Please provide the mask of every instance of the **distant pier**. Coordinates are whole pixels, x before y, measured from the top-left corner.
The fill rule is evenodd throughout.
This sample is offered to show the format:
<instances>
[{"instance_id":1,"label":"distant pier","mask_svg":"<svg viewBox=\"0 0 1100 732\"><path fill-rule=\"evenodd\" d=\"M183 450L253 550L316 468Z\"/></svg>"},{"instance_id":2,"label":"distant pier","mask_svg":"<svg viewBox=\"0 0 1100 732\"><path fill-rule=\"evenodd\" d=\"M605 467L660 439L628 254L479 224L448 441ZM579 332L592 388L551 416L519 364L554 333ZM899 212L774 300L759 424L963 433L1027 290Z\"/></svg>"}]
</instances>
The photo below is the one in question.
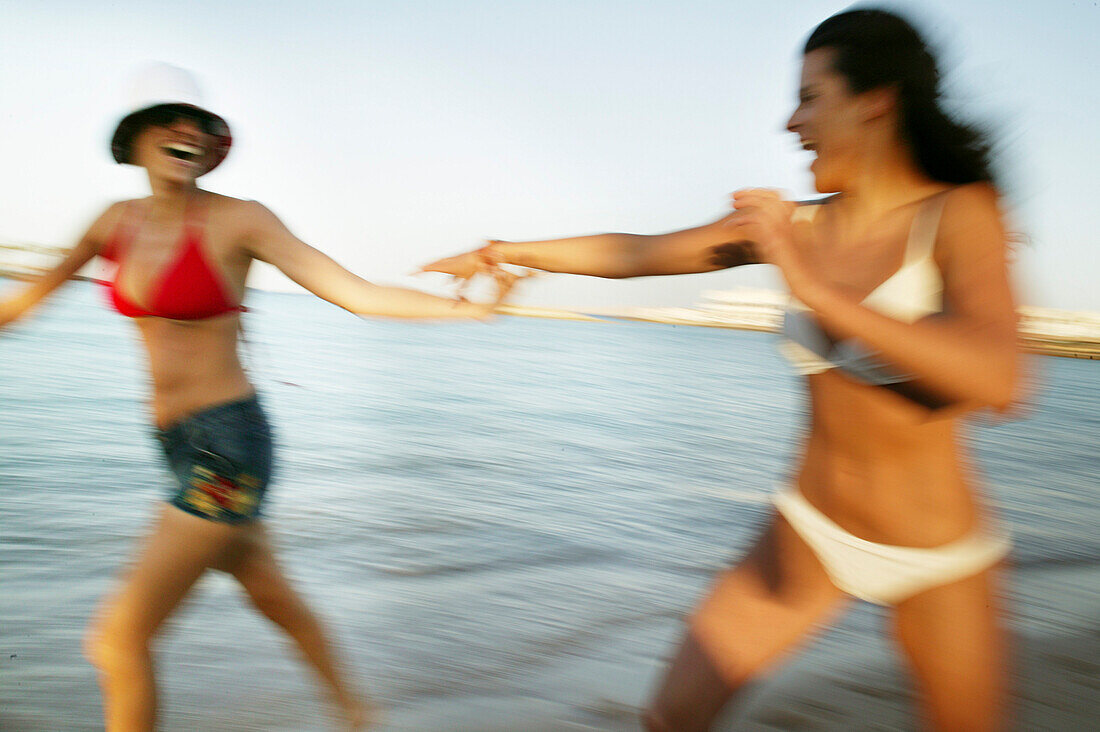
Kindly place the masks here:
<instances>
[{"instance_id":1,"label":"distant pier","mask_svg":"<svg viewBox=\"0 0 1100 732\"><path fill-rule=\"evenodd\" d=\"M769 332L779 332L788 295L776 291L752 288L739 288L727 291L706 291L701 294L702 301L695 307L635 307L610 310L588 310L579 312L508 305L502 313L535 317L597 318L611 318L645 322ZM1021 346L1028 352L1045 355L1100 360L1100 313L1084 311L1070 311L1022 305L1018 311L1020 322L1019 330Z\"/></svg>"}]
</instances>

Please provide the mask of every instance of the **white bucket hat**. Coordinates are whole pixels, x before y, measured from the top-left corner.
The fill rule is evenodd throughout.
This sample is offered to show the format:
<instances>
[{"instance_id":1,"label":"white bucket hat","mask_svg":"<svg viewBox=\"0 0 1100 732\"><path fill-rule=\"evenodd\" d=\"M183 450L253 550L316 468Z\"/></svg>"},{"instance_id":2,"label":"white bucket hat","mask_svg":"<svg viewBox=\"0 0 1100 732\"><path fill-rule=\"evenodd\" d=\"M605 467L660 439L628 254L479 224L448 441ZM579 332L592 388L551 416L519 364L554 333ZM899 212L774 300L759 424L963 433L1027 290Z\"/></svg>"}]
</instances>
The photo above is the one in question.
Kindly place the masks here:
<instances>
[{"instance_id":1,"label":"white bucket hat","mask_svg":"<svg viewBox=\"0 0 1100 732\"><path fill-rule=\"evenodd\" d=\"M118 164L132 164L131 147L134 137L146 126L159 120L170 121L174 115L185 114L196 118L201 122L204 132L214 137L210 161L200 175L211 171L225 159L232 142L229 126L224 119L204 108L198 86L190 72L168 64L158 63L144 68L132 79L129 112L119 123L111 140L111 152Z\"/></svg>"}]
</instances>

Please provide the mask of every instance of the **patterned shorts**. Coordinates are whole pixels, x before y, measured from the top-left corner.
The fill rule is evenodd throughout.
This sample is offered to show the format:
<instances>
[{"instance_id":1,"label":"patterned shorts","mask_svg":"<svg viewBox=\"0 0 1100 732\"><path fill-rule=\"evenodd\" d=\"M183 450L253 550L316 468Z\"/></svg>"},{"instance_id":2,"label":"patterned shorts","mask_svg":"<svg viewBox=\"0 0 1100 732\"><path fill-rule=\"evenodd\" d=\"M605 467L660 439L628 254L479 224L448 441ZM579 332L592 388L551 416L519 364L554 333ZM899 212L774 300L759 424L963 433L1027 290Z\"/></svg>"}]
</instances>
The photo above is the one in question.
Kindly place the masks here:
<instances>
[{"instance_id":1,"label":"patterned shorts","mask_svg":"<svg viewBox=\"0 0 1100 732\"><path fill-rule=\"evenodd\" d=\"M169 502L182 510L205 519L226 523L243 523L259 518L261 505L272 470L273 458L271 429L256 397L215 406L196 413L166 429L156 432L178 486Z\"/></svg>"}]
</instances>

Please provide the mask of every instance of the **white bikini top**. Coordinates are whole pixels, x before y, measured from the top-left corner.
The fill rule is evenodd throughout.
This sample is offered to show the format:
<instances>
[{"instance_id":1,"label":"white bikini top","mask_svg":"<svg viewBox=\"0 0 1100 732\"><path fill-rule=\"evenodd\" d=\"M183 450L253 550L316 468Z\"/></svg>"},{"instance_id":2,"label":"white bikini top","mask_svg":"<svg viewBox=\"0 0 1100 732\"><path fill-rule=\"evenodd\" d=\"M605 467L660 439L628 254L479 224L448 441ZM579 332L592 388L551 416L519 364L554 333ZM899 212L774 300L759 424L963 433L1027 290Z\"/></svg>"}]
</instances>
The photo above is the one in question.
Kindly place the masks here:
<instances>
[{"instance_id":1,"label":"white bikini top","mask_svg":"<svg viewBox=\"0 0 1100 732\"><path fill-rule=\"evenodd\" d=\"M862 304L892 318L910 323L942 310L943 280L933 258L936 237L946 195L942 193L932 196L921 204L912 222L902 263L897 271L865 297ZM821 329L811 310L792 296L786 309L782 331L784 338L779 347L780 351L801 375L821 373L836 367L863 381L878 385L905 382L911 378L878 359L874 353L856 339L833 342ZM812 221L821 205L798 206L792 221Z\"/></svg>"}]
</instances>

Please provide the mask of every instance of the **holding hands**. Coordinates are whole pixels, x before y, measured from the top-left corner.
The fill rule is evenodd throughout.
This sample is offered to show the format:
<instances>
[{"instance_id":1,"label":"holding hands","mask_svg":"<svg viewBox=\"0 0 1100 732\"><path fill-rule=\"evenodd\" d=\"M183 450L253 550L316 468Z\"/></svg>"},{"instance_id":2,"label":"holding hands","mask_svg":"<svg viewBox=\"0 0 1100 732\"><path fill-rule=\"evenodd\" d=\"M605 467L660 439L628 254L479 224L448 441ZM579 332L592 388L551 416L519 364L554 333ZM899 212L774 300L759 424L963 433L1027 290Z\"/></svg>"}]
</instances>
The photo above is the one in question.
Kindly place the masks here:
<instances>
[{"instance_id":1,"label":"holding hands","mask_svg":"<svg viewBox=\"0 0 1100 732\"><path fill-rule=\"evenodd\" d=\"M496 292L491 304L493 309L504 303L518 281L531 275L530 273L518 274L500 267L498 262L486 266L469 277L462 278L457 295L460 300L465 300L464 292L474 275L481 273L492 278L496 287Z\"/></svg>"},{"instance_id":2,"label":"holding hands","mask_svg":"<svg viewBox=\"0 0 1100 732\"><path fill-rule=\"evenodd\" d=\"M451 275L457 279L466 281L481 273L488 273L497 268L502 259L492 251L492 246L498 242L490 240L486 246L456 255L439 259L421 267L419 272L439 272Z\"/></svg>"},{"instance_id":3,"label":"holding hands","mask_svg":"<svg viewBox=\"0 0 1100 732\"><path fill-rule=\"evenodd\" d=\"M480 248L434 261L421 267L417 272L439 272L450 275L459 282L458 296L464 300L463 294L475 277L479 275L490 277L494 280L497 290L494 305L502 303L518 281L532 275L531 273L517 274L502 267L503 257L492 248L498 241L490 240L488 244Z\"/></svg>"}]
</instances>

